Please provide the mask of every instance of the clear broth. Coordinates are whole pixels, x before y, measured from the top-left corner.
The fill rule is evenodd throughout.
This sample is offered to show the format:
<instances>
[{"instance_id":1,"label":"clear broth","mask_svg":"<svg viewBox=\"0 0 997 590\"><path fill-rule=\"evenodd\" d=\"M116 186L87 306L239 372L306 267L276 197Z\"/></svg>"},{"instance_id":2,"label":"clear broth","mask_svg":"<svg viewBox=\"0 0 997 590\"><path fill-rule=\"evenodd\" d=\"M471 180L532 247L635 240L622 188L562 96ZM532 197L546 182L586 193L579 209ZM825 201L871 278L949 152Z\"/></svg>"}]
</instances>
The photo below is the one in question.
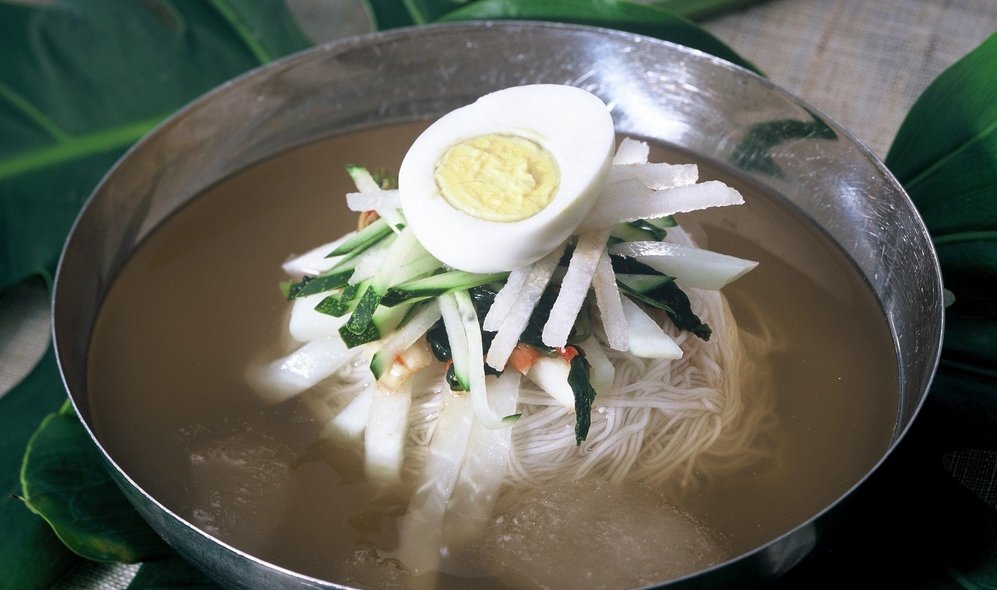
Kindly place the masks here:
<instances>
[{"instance_id":1,"label":"clear broth","mask_svg":"<svg viewBox=\"0 0 997 590\"><path fill-rule=\"evenodd\" d=\"M364 543L391 543L391 530L383 522L400 509L397 500L381 498L361 480L359 464L346 453L339 457L314 444L320 425L302 402L265 406L246 386L243 373L251 363L281 355L285 345L287 303L275 287L285 277L280 266L290 253L300 253L353 229L356 217L343 206L343 195L353 189L343 165L396 166L424 124L403 124L355 132L298 148L253 166L219 183L176 213L146 240L118 275L103 304L93 333L88 366L88 392L95 431L107 450L138 484L169 508L236 547L293 571L342 583L347 581L342 564ZM748 204L683 216L680 221L705 241L704 247L761 262L759 267L724 291L737 318L761 317L781 346L769 352L779 433L772 460L704 487L682 507L721 533L734 556L762 545L807 520L852 487L882 455L893 437L897 412L897 363L887 323L873 294L849 260L821 232L786 203L701 162L701 178L720 178L742 191ZM656 148L652 161L691 161L688 157Z\"/></svg>"}]
</instances>

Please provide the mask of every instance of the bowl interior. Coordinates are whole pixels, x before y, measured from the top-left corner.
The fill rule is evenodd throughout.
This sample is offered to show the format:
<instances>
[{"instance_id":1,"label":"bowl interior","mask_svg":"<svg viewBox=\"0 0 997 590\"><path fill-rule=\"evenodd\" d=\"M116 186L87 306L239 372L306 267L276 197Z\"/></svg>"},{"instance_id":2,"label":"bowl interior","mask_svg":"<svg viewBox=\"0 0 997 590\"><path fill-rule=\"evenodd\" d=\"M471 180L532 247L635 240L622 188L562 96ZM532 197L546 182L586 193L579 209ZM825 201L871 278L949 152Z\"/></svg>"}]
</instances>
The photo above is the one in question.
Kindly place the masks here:
<instances>
[{"instance_id":1,"label":"bowl interior","mask_svg":"<svg viewBox=\"0 0 997 590\"><path fill-rule=\"evenodd\" d=\"M627 34L582 27L529 23L499 23L432 27L364 36L309 51L257 70L210 93L167 121L134 148L112 170L84 208L67 243L58 272L53 312L56 350L67 388L84 423L91 428L86 382L87 351L97 312L114 278L138 245L171 214L212 185L249 165L298 146L352 130L435 117L470 102L484 93L513 85L538 82L578 85L610 103L618 133L642 137L690 153L776 195L818 226L850 258L874 294L888 322L897 354L900 398L891 440L896 443L910 424L928 388L937 359L941 327L941 289L938 267L925 228L901 187L871 153L827 117L759 77L717 59L680 47ZM206 536L166 509L131 480L108 454L113 473L137 507L172 543L233 586L323 587L327 584L268 565ZM784 563L767 566L775 571L798 557L791 549L801 535L783 537Z\"/></svg>"}]
</instances>

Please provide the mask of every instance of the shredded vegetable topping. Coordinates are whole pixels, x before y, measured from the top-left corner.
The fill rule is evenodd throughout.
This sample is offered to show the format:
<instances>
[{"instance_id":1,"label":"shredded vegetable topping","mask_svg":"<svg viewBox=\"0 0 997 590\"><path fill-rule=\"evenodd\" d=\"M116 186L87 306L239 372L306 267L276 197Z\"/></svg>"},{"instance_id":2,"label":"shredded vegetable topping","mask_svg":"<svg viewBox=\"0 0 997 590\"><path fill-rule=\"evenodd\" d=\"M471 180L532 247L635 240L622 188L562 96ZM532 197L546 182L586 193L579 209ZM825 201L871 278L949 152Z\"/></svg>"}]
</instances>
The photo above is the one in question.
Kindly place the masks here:
<instances>
[{"instance_id":1,"label":"shredded vegetable topping","mask_svg":"<svg viewBox=\"0 0 997 590\"><path fill-rule=\"evenodd\" d=\"M484 524L505 480L536 485L558 471L578 476L595 471L614 481L635 473L655 482L709 447L724 444L722 429L730 420L728 404L671 392L671 370L712 374L721 362L736 366L736 332L717 290L751 270L757 263L696 248L671 216L678 213L744 203L739 192L717 181L699 182L696 165L648 163L648 144L625 138L599 181L598 196L567 239L553 245L540 240L528 263L508 271L481 273L446 265L426 249L406 219L406 186L395 187L358 166L347 167L358 191L345 196L348 207L361 215L359 230L283 264L292 279L281 287L292 304L291 335L306 344L254 373L255 386L271 401L281 401L315 386L336 373L359 385L345 389L326 430L334 439L362 441L368 479L386 486L405 481L406 453L418 453L416 487L402 528L400 558L413 574L437 568L442 544L465 542ZM674 418L655 416L666 407L692 409L706 416L683 441ZM663 383L664 391L638 399L635 387L658 391L648 380ZM692 377L685 387L707 391L709 377ZM718 336L705 319L722 322ZM571 430L554 426L571 420ZM662 420L655 434L647 430ZM728 342L705 342L718 337Z\"/></svg>"}]
</instances>

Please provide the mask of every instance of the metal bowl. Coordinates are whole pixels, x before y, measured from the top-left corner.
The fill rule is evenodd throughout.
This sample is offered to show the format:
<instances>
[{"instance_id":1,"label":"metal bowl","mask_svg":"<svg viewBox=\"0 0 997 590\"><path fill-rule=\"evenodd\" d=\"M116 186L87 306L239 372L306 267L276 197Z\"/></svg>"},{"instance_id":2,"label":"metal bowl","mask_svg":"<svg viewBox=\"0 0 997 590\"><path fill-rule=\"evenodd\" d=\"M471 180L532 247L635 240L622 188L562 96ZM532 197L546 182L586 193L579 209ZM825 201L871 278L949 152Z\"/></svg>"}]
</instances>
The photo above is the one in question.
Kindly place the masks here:
<instances>
[{"instance_id":1,"label":"metal bowl","mask_svg":"<svg viewBox=\"0 0 997 590\"><path fill-rule=\"evenodd\" d=\"M926 229L902 188L872 153L826 116L762 78L726 62L683 47L630 34L585 27L520 22L437 26L372 34L322 46L259 69L226 84L188 106L135 146L106 177L84 208L65 247L56 282L53 308L55 344L62 375L76 409L99 448L102 442L93 433L85 377L88 346L98 308L116 274L142 240L168 216L217 181L257 161L323 137L376 125L434 117L470 102L484 93L513 85L542 82L581 85L610 103L618 131L648 138L733 167L740 176L781 196L826 232L854 262L877 297L888 319L899 361L900 401L890 451L907 430L925 397L938 358L942 325L942 294L939 269ZM336 588L341 587L269 564L209 536L182 519L140 488L101 446L112 475L141 514L177 550L228 588ZM739 586L786 572L813 548L829 513L854 487L813 518L767 544L716 567L670 583L676 586L712 586L737 580ZM764 141L749 141L760 128L769 129Z\"/></svg>"}]
</instances>

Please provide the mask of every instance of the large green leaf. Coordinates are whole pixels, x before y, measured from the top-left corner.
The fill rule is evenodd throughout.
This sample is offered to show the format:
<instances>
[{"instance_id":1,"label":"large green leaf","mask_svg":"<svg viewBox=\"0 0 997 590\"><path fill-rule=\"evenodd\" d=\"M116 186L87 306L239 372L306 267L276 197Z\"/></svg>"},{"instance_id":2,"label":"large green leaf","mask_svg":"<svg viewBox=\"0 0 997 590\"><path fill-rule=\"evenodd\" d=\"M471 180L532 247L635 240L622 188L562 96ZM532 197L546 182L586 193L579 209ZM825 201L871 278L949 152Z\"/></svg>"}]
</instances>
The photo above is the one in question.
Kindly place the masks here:
<instances>
[{"instance_id":1,"label":"large green leaf","mask_svg":"<svg viewBox=\"0 0 997 590\"><path fill-rule=\"evenodd\" d=\"M0 399L0 536L2 540L0 544L0 587L26 590L48 588L78 562L78 558L61 543L44 521L33 515L15 495L20 493L19 471L27 442L40 421L47 414L58 409L65 395L51 350L24 381Z\"/></svg>"},{"instance_id":2,"label":"large green leaf","mask_svg":"<svg viewBox=\"0 0 997 590\"><path fill-rule=\"evenodd\" d=\"M656 6L621 0L547 0L540 2L529 0L479 0L464 7L447 13L436 22L446 22L485 19L544 20L611 28L654 37L687 46L708 53L757 72L757 68L711 34L680 15Z\"/></svg>"},{"instance_id":3,"label":"large green leaf","mask_svg":"<svg viewBox=\"0 0 997 590\"><path fill-rule=\"evenodd\" d=\"M108 474L97 450L71 408L67 406L61 411L47 416L31 439L25 453L22 471L22 498L27 506L46 520L64 543L78 554L91 560L132 563L171 555L172 551L140 517L123 496Z\"/></svg>"},{"instance_id":4,"label":"large green leaf","mask_svg":"<svg viewBox=\"0 0 997 590\"><path fill-rule=\"evenodd\" d=\"M993 35L937 78L918 99L902 125L885 161L904 186L922 215L938 251L945 285L955 296L955 303L946 310L946 328L941 365L927 408L947 420L939 423L938 440L961 441L971 432L975 445L997 451L997 291L993 290L997 282L997 34Z\"/></svg>"},{"instance_id":5,"label":"large green leaf","mask_svg":"<svg viewBox=\"0 0 997 590\"><path fill-rule=\"evenodd\" d=\"M253 67L309 45L279 0L206 0L123 2L116 0L61 0L52 2L0 4L0 156L0 291L42 269L52 268L76 212L98 181L124 150L165 117L194 98L222 82Z\"/></svg>"}]
</instances>

